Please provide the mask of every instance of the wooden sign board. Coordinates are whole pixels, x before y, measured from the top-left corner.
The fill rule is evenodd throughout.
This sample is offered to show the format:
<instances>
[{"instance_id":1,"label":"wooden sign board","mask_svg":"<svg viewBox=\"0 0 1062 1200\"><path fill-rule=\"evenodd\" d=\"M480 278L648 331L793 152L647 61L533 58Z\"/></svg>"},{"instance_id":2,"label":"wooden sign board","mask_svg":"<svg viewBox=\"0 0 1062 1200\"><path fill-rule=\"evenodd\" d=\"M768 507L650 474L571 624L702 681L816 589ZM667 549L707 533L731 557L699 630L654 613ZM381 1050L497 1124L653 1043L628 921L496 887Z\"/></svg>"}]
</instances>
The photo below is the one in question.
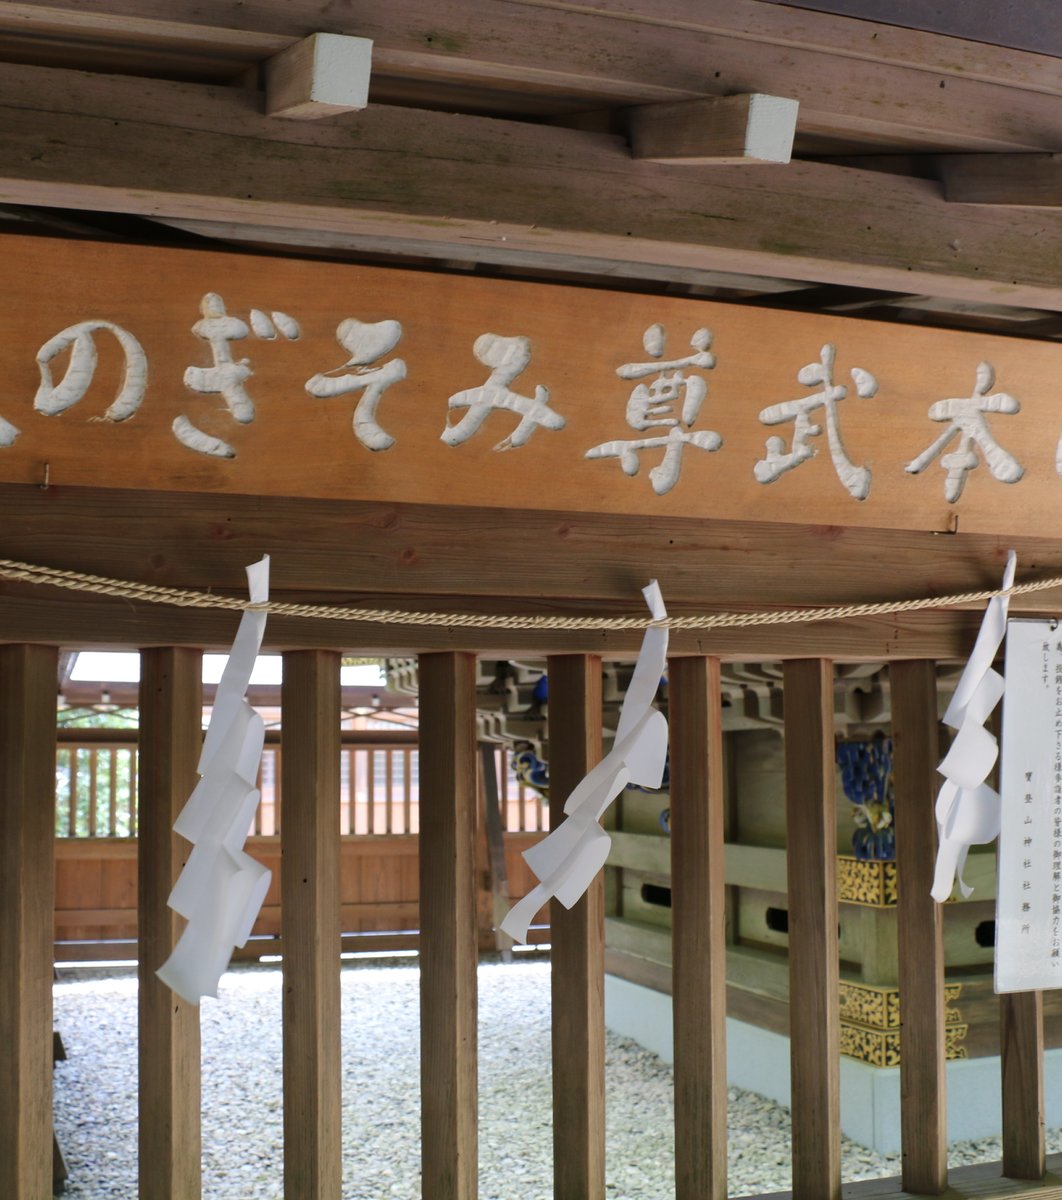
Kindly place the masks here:
<instances>
[{"instance_id":1,"label":"wooden sign board","mask_svg":"<svg viewBox=\"0 0 1062 1200\"><path fill-rule=\"evenodd\" d=\"M1061 527L1062 349L1059 345L655 296L213 252L7 237L2 240L6 286L0 305L0 481L570 511L1017 535Z\"/></svg>"}]
</instances>

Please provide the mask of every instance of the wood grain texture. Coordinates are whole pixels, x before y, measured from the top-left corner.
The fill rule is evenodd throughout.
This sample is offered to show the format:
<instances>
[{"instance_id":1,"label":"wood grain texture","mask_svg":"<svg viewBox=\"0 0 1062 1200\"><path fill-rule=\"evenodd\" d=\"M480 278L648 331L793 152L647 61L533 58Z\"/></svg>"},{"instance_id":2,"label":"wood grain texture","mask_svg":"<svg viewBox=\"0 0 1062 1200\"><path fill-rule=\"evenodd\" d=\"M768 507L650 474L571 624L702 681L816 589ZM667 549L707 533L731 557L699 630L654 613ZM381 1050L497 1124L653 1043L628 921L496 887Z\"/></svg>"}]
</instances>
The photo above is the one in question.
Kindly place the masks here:
<instances>
[{"instance_id":1,"label":"wood grain texture","mask_svg":"<svg viewBox=\"0 0 1062 1200\"><path fill-rule=\"evenodd\" d=\"M790 161L798 107L796 101L756 93L640 107L630 111L628 127L633 157L659 162L707 165L731 165Z\"/></svg>"},{"instance_id":2,"label":"wood grain texture","mask_svg":"<svg viewBox=\"0 0 1062 1200\"><path fill-rule=\"evenodd\" d=\"M726 972L723 747L720 670L717 658L672 659L669 668L671 851L675 1116L676 1200L724 1200L727 1194Z\"/></svg>"},{"instance_id":3,"label":"wood grain texture","mask_svg":"<svg viewBox=\"0 0 1062 1200\"><path fill-rule=\"evenodd\" d=\"M358 118L355 135L340 123L278 122L262 114L257 91L9 65L0 84L0 199L10 203L112 210L175 219L203 219L282 230L329 233L349 248L481 261L636 274L647 265L657 278L690 277L699 267L1051 308L1062 307L1051 238L1058 230L1058 214L959 213L940 198L935 183L809 162L770 166L721 181L692 178L688 169L632 160L622 138L473 116L373 104ZM1021 92L1034 113L1027 128L1044 131L1024 140L1015 107L1004 109L1012 139L993 138L980 114L968 123L965 137L920 138L918 128L905 130L926 149L1053 149L1057 142L1057 108L1050 97ZM802 97L760 82L735 89ZM939 98L939 80L905 80ZM1008 105L1014 97L986 84L995 102ZM41 159L26 150L44 141L50 148Z\"/></svg>"},{"instance_id":4,"label":"wood grain texture","mask_svg":"<svg viewBox=\"0 0 1062 1200\"><path fill-rule=\"evenodd\" d=\"M898 927L902 1049L900 1071L903 1180L907 1189L935 1196L947 1188L947 1119L946 1104L943 909L931 897L937 841L935 806L939 752L935 663L922 661L890 664L898 892Z\"/></svg>"},{"instance_id":5,"label":"wood grain texture","mask_svg":"<svg viewBox=\"0 0 1062 1200\"><path fill-rule=\"evenodd\" d=\"M331 651L302 651L285 654L282 690L282 744L281 771L284 840L281 861L281 928L284 947L283 1046L284 1142L284 1195L299 1200L334 1200L340 1193L342 1169L341 1116L339 789L340 755L339 654Z\"/></svg>"},{"instance_id":6,"label":"wood grain texture","mask_svg":"<svg viewBox=\"0 0 1062 1200\"><path fill-rule=\"evenodd\" d=\"M9 383L0 414L21 431L0 457L0 478L17 483L48 485L290 497L485 508L512 506L514 495L552 511L914 530L1036 535L1056 519L1062 497L1049 431L1059 426L1049 381L1062 371L1062 345L664 296L642 297L546 284L168 248L7 237L4 257L19 283L0 344L0 369ZM633 435L646 430L624 416L633 386L619 374L646 356L643 337L656 324L665 332L664 353L681 356L708 338L712 354L690 373L711 391L692 432L716 440L683 447L672 486L656 494L664 448ZM920 456L940 438L955 445L959 429L929 418L934 401L971 396L980 362L993 367L999 390L1019 405L986 417L990 433L1014 460L1006 471L970 471L957 501L947 500L943 458ZM355 313L359 321L398 321L402 340L373 359L381 370L405 371L379 398L377 433L394 443L373 452L364 441L364 390L353 376L328 376L328 387L346 387L339 395L318 396L323 372L342 370L352 351L336 334ZM132 360L108 328L93 333L101 361L74 387L75 357L56 348L104 316L136 340L147 366L141 401L122 419L104 418ZM221 398L199 308L218 293L235 331L221 346L248 359L240 420ZM511 313L513 336L527 338L525 367L492 409L474 398L490 373L480 338L495 327L499 310ZM822 398L796 379L809 366L843 390L820 422L832 426L825 433L799 434L794 405ZM258 336L246 324L261 304L289 314L302 328L299 338ZM531 418L505 410L503 401L526 409L539 386L550 394L524 446L506 441ZM40 410L53 393L83 397L58 414ZM620 468L620 455L630 443L639 470L633 479ZM224 454L193 449L192 434L225 444ZM877 385L859 395L852 377L868 371ZM836 469L825 444L835 436L844 443ZM818 361L824 343L837 353L827 370ZM89 339L82 331L75 355L80 364ZM783 450L767 450L777 434Z\"/></svg>"},{"instance_id":7,"label":"wood grain texture","mask_svg":"<svg viewBox=\"0 0 1062 1200\"><path fill-rule=\"evenodd\" d=\"M999 996L1002 1100L1003 1174L1014 1179L1040 1180L1046 1167L1045 1149L1044 1044L1043 997L1041 992L1003 994Z\"/></svg>"},{"instance_id":8,"label":"wood grain texture","mask_svg":"<svg viewBox=\"0 0 1062 1200\"><path fill-rule=\"evenodd\" d=\"M0 649L0 1194L15 1200L38 1200L51 1195L53 1167L52 1100L52 919L54 899L54 743L58 658L53 648L11 644Z\"/></svg>"},{"instance_id":9,"label":"wood grain texture","mask_svg":"<svg viewBox=\"0 0 1062 1200\"><path fill-rule=\"evenodd\" d=\"M422 1189L424 1200L475 1200L477 1193L478 1102L477 1097L477 929L474 830L477 790L474 658L466 654L422 654L419 660L422 797L420 806L421 1016Z\"/></svg>"},{"instance_id":10,"label":"wood grain texture","mask_svg":"<svg viewBox=\"0 0 1062 1200\"><path fill-rule=\"evenodd\" d=\"M1062 154L1007 154L1003 159L993 155L950 155L941 157L938 164L938 172L944 187L945 198L951 203L1062 208Z\"/></svg>"},{"instance_id":11,"label":"wood grain texture","mask_svg":"<svg viewBox=\"0 0 1062 1200\"><path fill-rule=\"evenodd\" d=\"M174 949L186 922L168 906L168 898L193 846L173 831L173 826L198 781L197 767L202 745L202 654L188 648L157 648L141 652L138 812L137 911L132 915L139 929L138 980L139 1041L139 1193L143 1200L198 1200L201 1186L201 1088L199 1008L176 995L155 975Z\"/></svg>"},{"instance_id":12,"label":"wood grain texture","mask_svg":"<svg viewBox=\"0 0 1062 1200\"><path fill-rule=\"evenodd\" d=\"M559 1198L602 1200L605 1192L604 970L604 885L600 873L584 896L568 911L558 903L551 903L551 955L554 1175L554 1195ZM600 659L590 655L561 655L548 659L549 698L548 729L550 752L550 824L555 829L564 818L564 804L569 794L602 756L602 700Z\"/></svg>"},{"instance_id":13,"label":"wood grain texture","mask_svg":"<svg viewBox=\"0 0 1062 1200\"><path fill-rule=\"evenodd\" d=\"M833 681L831 664L823 659L787 660L784 667L785 723L785 792L788 872L793 1191L794 1200L838 1200L841 1195L838 961L838 912L836 888L836 805L834 794Z\"/></svg>"},{"instance_id":14,"label":"wood grain texture","mask_svg":"<svg viewBox=\"0 0 1062 1200\"><path fill-rule=\"evenodd\" d=\"M799 99L818 129L873 144L891 136L911 145L931 145L933 140L1004 150L1048 142L1050 123L1031 101L1059 89L1059 64L1045 53L1028 53L871 22L777 8L754 0L674 0L616 6L600 0L574 7L561 1L528 4L502 0L451 0L435 15L437 25L425 35L423 6L415 0L393 0L385 13L367 6L352 12L324 8L314 0L271 0L247 7L226 1L204 9L187 0L169 6L159 0L85 0L76 8L12 3L0 4L0 27L18 60L148 74L152 68L177 77L230 79L298 39L323 31L366 36L374 41L373 101L457 108L475 98L481 110L526 115L561 114L629 104L761 90Z\"/></svg>"}]
</instances>

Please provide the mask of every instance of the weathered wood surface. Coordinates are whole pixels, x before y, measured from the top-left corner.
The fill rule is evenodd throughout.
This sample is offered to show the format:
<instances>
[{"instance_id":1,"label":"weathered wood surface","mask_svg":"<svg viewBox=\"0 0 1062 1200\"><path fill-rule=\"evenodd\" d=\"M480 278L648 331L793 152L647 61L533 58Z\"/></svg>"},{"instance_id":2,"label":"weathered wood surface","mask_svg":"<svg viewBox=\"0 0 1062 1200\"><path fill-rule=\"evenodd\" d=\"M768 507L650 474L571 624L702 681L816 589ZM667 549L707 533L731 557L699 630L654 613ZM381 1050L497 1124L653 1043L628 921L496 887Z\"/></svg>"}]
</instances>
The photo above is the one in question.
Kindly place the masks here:
<instances>
[{"instance_id":1,"label":"weathered wood surface","mask_svg":"<svg viewBox=\"0 0 1062 1200\"><path fill-rule=\"evenodd\" d=\"M793 1194L796 1200L839 1200L841 1192L838 961L838 914L836 890L833 705L832 667L828 661L808 659L785 662L785 793L789 896L790 1044L791 1050Z\"/></svg>"},{"instance_id":2,"label":"weathered wood surface","mask_svg":"<svg viewBox=\"0 0 1062 1200\"><path fill-rule=\"evenodd\" d=\"M719 660L706 658L672 659L669 670L671 861L673 944L673 995L676 1200L724 1200L727 1194L726 948L725 918L723 741Z\"/></svg>"},{"instance_id":3,"label":"weathered wood surface","mask_svg":"<svg viewBox=\"0 0 1062 1200\"><path fill-rule=\"evenodd\" d=\"M957 203L1062 208L1062 155L1054 153L1008 155L1003 160L991 155L948 155L940 158L938 168L947 201Z\"/></svg>"},{"instance_id":4,"label":"weathered wood surface","mask_svg":"<svg viewBox=\"0 0 1062 1200\"><path fill-rule=\"evenodd\" d=\"M599 1200L605 1193L604 946L604 886L600 873L582 898L570 910L551 902L551 961L554 1196ZM564 804L569 794L602 757L602 702L600 661L592 655L563 655L549 658L550 825L556 829L564 819Z\"/></svg>"},{"instance_id":5,"label":"weathered wood surface","mask_svg":"<svg viewBox=\"0 0 1062 1200\"><path fill-rule=\"evenodd\" d=\"M0 29L12 59L83 67L178 73L177 77L228 80L303 38L322 30L374 39L373 101L419 101L427 107L475 102L480 110L536 115L761 89L800 100L813 133L873 144L891 136L912 147L942 143L1006 150L1046 144L1050 127L1046 107L1035 106L1036 94L1059 91L1058 63L1047 56L896 28L892 25L782 9L752 0L680 0L612 6L600 0L581 6L452 0L433 13L434 23L426 32L422 7L409 0L391 3L385 12L324 10L313 1L256 4L252 13L237 3L218 3L205 10L188 0L166 5L159 0L88 0L76 8L10 2L0 5Z\"/></svg>"},{"instance_id":6,"label":"weathered wood surface","mask_svg":"<svg viewBox=\"0 0 1062 1200\"><path fill-rule=\"evenodd\" d=\"M1003 1173L1017 1179L1039 1180L1045 1172L1044 1017L1043 993L1038 992L1000 994L1000 1032L1002 1105Z\"/></svg>"},{"instance_id":7,"label":"weathered wood surface","mask_svg":"<svg viewBox=\"0 0 1062 1200\"><path fill-rule=\"evenodd\" d=\"M628 128L633 157L658 162L692 165L732 165L790 161L797 118L798 103L790 99L754 93L643 106L630 110Z\"/></svg>"},{"instance_id":8,"label":"weathered wood surface","mask_svg":"<svg viewBox=\"0 0 1062 1200\"><path fill-rule=\"evenodd\" d=\"M934 873L937 837L934 802L937 789L936 767L939 760L939 733L935 663L926 661L890 665L894 762L898 904L899 976L903 1050L900 1069L901 1121L904 1187L929 1195L942 1194L947 1188L947 1113L946 1104L943 910L930 896Z\"/></svg>"},{"instance_id":9,"label":"weathered wood surface","mask_svg":"<svg viewBox=\"0 0 1062 1200\"><path fill-rule=\"evenodd\" d=\"M134 930L139 929L138 997L139 1129L139 1195L147 1200L198 1200L201 1187L201 1090L199 1006L183 1000L155 975L174 949L186 922L167 905L170 893L193 848L173 831L173 826L199 779L196 770L202 746L202 654L186 647L143 651L141 661L138 785L139 854L134 895Z\"/></svg>"},{"instance_id":10,"label":"weathered wood surface","mask_svg":"<svg viewBox=\"0 0 1062 1200\"><path fill-rule=\"evenodd\" d=\"M281 861L282 931L285 948L283 1018L284 1194L297 1200L333 1200L340 1192L342 1171L341 1090L339 864L340 711L339 706L339 654L331 651L301 651L285 655L282 691L283 752L281 758L285 835Z\"/></svg>"},{"instance_id":11,"label":"weathered wood surface","mask_svg":"<svg viewBox=\"0 0 1062 1200\"><path fill-rule=\"evenodd\" d=\"M54 883L54 745L57 654L51 647L13 645L0 648L0 1194L15 1200L38 1200L51 1195L53 1164L52 1103L53 1041L52 1016L52 919Z\"/></svg>"},{"instance_id":12,"label":"weathered wood surface","mask_svg":"<svg viewBox=\"0 0 1062 1200\"><path fill-rule=\"evenodd\" d=\"M0 479L22 483L49 486L115 486L136 489L491 507L518 494L549 510L771 522L1028 535L1051 526L1062 506L1055 452L1061 432L1051 382L1062 367L1062 346L665 297L640 297L546 285L205 252L12 237L4 240L5 262L19 285L6 300L0 362L8 387L1 415L21 432L0 451ZM979 453L957 484L941 457L922 457L940 437L957 446L960 429L928 415L937 402L973 395L983 407L1013 396L1021 411L991 413L986 430L1015 461L995 479ZM653 389L677 365L709 392L687 435L715 439L679 447L673 477L659 479L668 429L690 397L679 383L663 418L624 418L634 379ZM100 418L134 370L110 329L94 331L100 364L75 386L75 361L51 341L84 322L110 321L138 340L148 378L122 415ZM373 433L352 430L366 403L366 376L336 377L355 351L350 341L337 345L341 321L401 322L401 341L374 333L373 368L399 375L382 390ZM828 412L812 408L810 417L836 429L799 435L795 405L822 395L796 378L811 368L841 389ZM302 332L252 334L247 323L256 309L289 314ZM478 396L494 366L498 384L522 396L516 412L496 411ZM221 354L247 358L246 380L223 384L214 361ZM623 447L656 438L659 444L633 451L639 473L632 479L619 466ZM524 351L508 340L484 349L483 337L529 338ZM836 366L819 365L820 347L836 346ZM347 390L328 399L306 391L335 385ZM525 415L538 388L547 389L537 414ZM661 343L648 352L642 341L658 325ZM199 319L214 293L213 310L229 316ZM995 383L977 374L983 360L993 367ZM870 372L874 385L855 387L859 371ZM195 437L213 441L211 450L192 448ZM945 475L962 495L949 501ZM371 450L369 436L391 442Z\"/></svg>"},{"instance_id":13,"label":"weathered wood surface","mask_svg":"<svg viewBox=\"0 0 1062 1200\"><path fill-rule=\"evenodd\" d=\"M1053 241L1060 226L1057 214L959 213L942 202L936 183L803 161L710 181L681 168L631 160L624 138L467 115L373 104L351 124L279 122L264 115L258 91L8 65L0 82L0 200L11 203L113 210L148 216L270 228L276 241L332 242L349 248L578 270L694 280L697 269L728 270L1044 307L1062 308ZM1053 150L1058 140L1055 98L1022 92L986 85L1013 140L994 140L980 111L969 117L966 132L931 138L925 148ZM910 83L939 99L939 81L925 71ZM800 99L797 75L793 87L739 86ZM1027 124L1021 121L1022 97L1032 106Z\"/></svg>"},{"instance_id":14,"label":"weathered wood surface","mask_svg":"<svg viewBox=\"0 0 1062 1200\"><path fill-rule=\"evenodd\" d=\"M473 834L477 796L474 660L469 654L423 654L419 661L421 730L420 775L423 787L419 825L424 853L420 854L422 1189L423 1200L476 1200L478 1175L477 1038L477 916Z\"/></svg>"}]
</instances>

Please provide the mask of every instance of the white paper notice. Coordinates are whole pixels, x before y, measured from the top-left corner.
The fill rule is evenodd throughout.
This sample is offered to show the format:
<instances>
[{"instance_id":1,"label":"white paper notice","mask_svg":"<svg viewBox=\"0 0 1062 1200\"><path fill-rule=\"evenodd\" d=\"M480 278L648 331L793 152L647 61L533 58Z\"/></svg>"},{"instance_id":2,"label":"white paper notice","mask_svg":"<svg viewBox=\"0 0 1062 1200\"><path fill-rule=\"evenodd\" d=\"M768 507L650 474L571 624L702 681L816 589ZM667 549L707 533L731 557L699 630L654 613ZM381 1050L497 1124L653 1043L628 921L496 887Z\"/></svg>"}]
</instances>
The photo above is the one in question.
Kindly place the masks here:
<instances>
[{"instance_id":1,"label":"white paper notice","mask_svg":"<svg viewBox=\"0 0 1062 1200\"><path fill-rule=\"evenodd\" d=\"M1018 620L1008 622L1001 781L1002 815L999 848L995 964L995 990L1002 993L1062 987L1062 731L1062 633L1055 622Z\"/></svg>"},{"instance_id":2,"label":"white paper notice","mask_svg":"<svg viewBox=\"0 0 1062 1200\"><path fill-rule=\"evenodd\" d=\"M651 626L645 633L633 676L622 706L614 744L608 755L596 765L572 792L563 807L567 818L543 840L522 855L541 883L512 908L500 928L518 942L526 942L528 927L536 912L553 896L569 909L581 898L607 858L612 841L598 821L608 806L629 782L653 789L661 786L667 753L668 727L666 718L652 704L666 665L668 628ZM667 614L655 579L642 591L654 620L664 620Z\"/></svg>"},{"instance_id":3,"label":"white paper notice","mask_svg":"<svg viewBox=\"0 0 1062 1200\"><path fill-rule=\"evenodd\" d=\"M1009 596L996 596L988 604L975 645L942 721L958 732L949 751L937 769L946 778L939 791L936 806L939 842L932 896L938 903L949 899L957 875L964 897L973 893L963 880L962 873L970 845L991 842L999 833L1000 805L998 793L985 782L998 757L998 744L993 734L983 726L1003 694L1003 677L991 666L1005 635ZM1016 565L1015 552L1009 553L1001 589L1008 590L1013 584Z\"/></svg>"},{"instance_id":4,"label":"white paper notice","mask_svg":"<svg viewBox=\"0 0 1062 1200\"><path fill-rule=\"evenodd\" d=\"M189 920L176 947L157 974L164 983L190 1003L198 1004L203 995L216 996L219 979L229 962L233 948L246 943L270 885L271 873L242 850L260 797L256 785L264 740L264 722L244 698L266 626L265 611L244 612L230 656L218 688L198 767L201 779L175 823L174 830L195 846L171 893L168 905ZM251 603L266 603L269 595L269 556L247 568Z\"/></svg>"}]
</instances>

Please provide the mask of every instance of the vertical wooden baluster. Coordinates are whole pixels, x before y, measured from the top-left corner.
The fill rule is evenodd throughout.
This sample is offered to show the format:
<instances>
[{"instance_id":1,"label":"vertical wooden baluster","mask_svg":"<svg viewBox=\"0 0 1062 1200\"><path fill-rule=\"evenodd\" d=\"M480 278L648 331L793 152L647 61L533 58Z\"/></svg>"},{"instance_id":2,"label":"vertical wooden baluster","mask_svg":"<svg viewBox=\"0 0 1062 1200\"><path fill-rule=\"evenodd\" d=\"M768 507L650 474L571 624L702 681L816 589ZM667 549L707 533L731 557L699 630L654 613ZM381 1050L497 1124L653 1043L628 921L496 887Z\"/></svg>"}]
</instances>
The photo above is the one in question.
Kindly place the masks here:
<instances>
[{"instance_id":1,"label":"vertical wooden baluster","mask_svg":"<svg viewBox=\"0 0 1062 1200\"><path fill-rule=\"evenodd\" d=\"M79 748L74 745L71 749L71 768L69 798L68 825L68 836L73 838L80 835L78 819L78 804Z\"/></svg>"},{"instance_id":2,"label":"vertical wooden baluster","mask_svg":"<svg viewBox=\"0 0 1062 1200\"><path fill-rule=\"evenodd\" d=\"M902 1165L903 1186L909 1191L929 1195L941 1194L947 1189L946 1075L944 1027L945 1019L942 907L931 898L937 839L935 807L939 753L935 664L930 661L893 662L890 667L894 759L901 1039L900 1046Z\"/></svg>"},{"instance_id":3,"label":"vertical wooden baluster","mask_svg":"<svg viewBox=\"0 0 1062 1200\"><path fill-rule=\"evenodd\" d=\"M186 921L168 907L168 896L193 847L171 828L198 781L197 768L202 742L202 660L200 651L181 648L161 648L142 651L140 681L138 896L139 948L139 1193L143 1200L193 1200L201 1194L201 1109L199 1008L177 997L155 974L174 948Z\"/></svg>"},{"instance_id":4,"label":"vertical wooden baluster","mask_svg":"<svg viewBox=\"0 0 1062 1200\"><path fill-rule=\"evenodd\" d=\"M94 746L88 749L89 763L89 789L88 820L87 836L93 838L97 836L98 815L97 810L99 801L98 792L98 770L99 750Z\"/></svg>"},{"instance_id":5,"label":"vertical wooden baluster","mask_svg":"<svg viewBox=\"0 0 1062 1200\"><path fill-rule=\"evenodd\" d=\"M374 834L378 833L376 815L375 780L376 752L372 747L366 751L366 783L368 834Z\"/></svg>"},{"instance_id":6,"label":"vertical wooden baluster","mask_svg":"<svg viewBox=\"0 0 1062 1200\"><path fill-rule=\"evenodd\" d=\"M717 658L677 658L669 663L671 851L676 1200L725 1200L727 1193L727 1124L725 879L723 818L725 807L720 669Z\"/></svg>"},{"instance_id":7,"label":"vertical wooden baluster","mask_svg":"<svg viewBox=\"0 0 1062 1200\"><path fill-rule=\"evenodd\" d=\"M0 645L0 1194L7 1200L40 1200L51 1195L53 1151L52 1098L52 999L55 873L54 858L56 723L58 655L54 648L34 645Z\"/></svg>"},{"instance_id":8,"label":"vertical wooden baluster","mask_svg":"<svg viewBox=\"0 0 1062 1200\"><path fill-rule=\"evenodd\" d=\"M836 812L834 792L833 683L831 662L816 659L786 661L784 668L786 819L789 908L790 1025L792 1088L793 1200L835 1200L840 1194L838 928L836 881Z\"/></svg>"},{"instance_id":9,"label":"vertical wooden baluster","mask_svg":"<svg viewBox=\"0 0 1062 1200\"><path fill-rule=\"evenodd\" d=\"M108 836L113 837L117 836L117 750L112 747L109 751L109 794L108 817Z\"/></svg>"},{"instance_id":10,"label":"vertical wooden baluster","mask_svg":"<svg viewBox=\"0 0 1062 1200\"><path fill-rule=\"evenodd\" d=\"M412 823L412 751L408 748L404 748L402 752L403 756L403 796L404 818L404 833L408 835L413 832Z\"/></svg>"},{"instance_id":11,"label":"vertical wooden baluster","mask_svg":"<svg viewBox=\"0 0 1062 1200\"><path fill-rule=\"evenodd\" d=\"M139 750L134 750L130 757L130 789L129 793L130 813L130 836L134 837L138 836L139 820L138 804L139 794Z\"/></svg>"},{"instance_id":12,"label":"vertical wooden baluster","mask_svg":"<svg viewBox=\"0 0 1062 1200\"><path fill-rule=\"evenodd\" d=\"M389 835L395 832L394 810L396 802L394 794L394 777L393 766L395 750L389 747L383 751L385 758L386 780L386 833Z\"/></svg>"},{"instance_id":13,"label":"vertical wooden baluster","mask_svg":"<svg viewBox=\"0 0 1062 1200\"><path fill-rule=\"evenodd\" d=\"M469 654L435 653L420 655L420 777L425 783L420 812L419 866L420 888L422 1172L422 1194L425 1200L476 1200L478 1167L477 1072L477 950L474 827L477 786L476 759L475 658Z\"/></svg>"},{"instance_id":14,"label":"vertical wooden baluster","mask_svg":"<svg viewBox=\"0 0 1062 1200\"><path fill-rule=\"evenodd\" d=\"M599 873L586 895L569 910L554 901L551 906L553 1112L554 1116L554 1193L558 1200L601 1200L605 1193L604 1068L604 881ZM586 655L551 656L548 662L549 702L550 824L554 829L564 820L563 806L569 794L602 756L602 696L600 659Z\"/></svg>"},{"instance_id":15,"label":"vertical wooden baluster","mask_svg":"<svg viewBox=\"0 0 1062 1200\"><path fill-rule=\"evenodd\" d=\"M339 792L340 725L340 656L336 652L315 650L285 653L283 662L282 707L283 851L281 861L281 932L283 951L283 987L284 1197L288 1200L338 1200L341 1184L340 885Z\"/></svg>"},{"instance_id":16,"label":"vertical wooden baluster","mask_svg":"<svg viewBox=\"0 0 1062 1200\"><path fill-rule=\"evenodd\" d=\"M1042 992L1002 994L1000 999L1000 1034L1002 1067L1003 1175L1013 1178L1034 1180L1042 1178L1046 1170L1044 1124L1044 1090L1043 1057L1044 1045Z\"/></svg>"}]
</instances>

